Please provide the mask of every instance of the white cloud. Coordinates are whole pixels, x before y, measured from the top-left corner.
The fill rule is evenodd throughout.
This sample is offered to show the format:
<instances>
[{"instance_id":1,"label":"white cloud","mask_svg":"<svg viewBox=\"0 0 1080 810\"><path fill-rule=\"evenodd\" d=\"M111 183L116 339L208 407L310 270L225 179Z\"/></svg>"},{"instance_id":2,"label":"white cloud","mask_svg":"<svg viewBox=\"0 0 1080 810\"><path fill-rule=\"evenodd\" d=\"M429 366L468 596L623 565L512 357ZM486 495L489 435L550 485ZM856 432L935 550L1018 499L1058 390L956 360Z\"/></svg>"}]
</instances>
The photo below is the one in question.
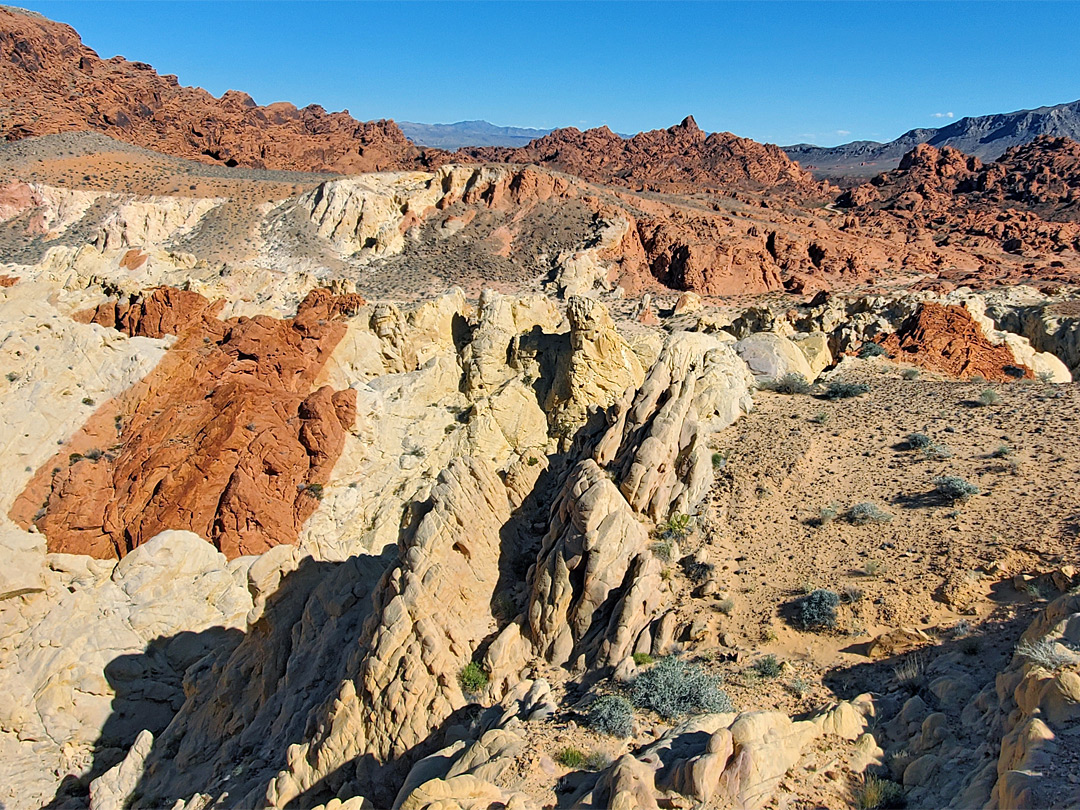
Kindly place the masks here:
<instances>
[{"instance_id":1,"label":"white cloud","mask_svg":"<svg viewBox=\"0 0 1080 810\"><path fill-rule=\"evenodd\" d=\"M847 130L839 129L835 131L836 136L837 135L844 136L849 135L852 133L851 132Z\"/></svg>"},{"instance_id":2,"label":"white cloud","mask_svg":"<svg viewBox=\"0 0 1080 810\"><path fill-rule=\"evenodd\" d=\"M954 118L954 113L950 111L942 113L942 112L933 113L931 117L938 118L945 118L950 119Z\"/></svg>"}]
</instances>

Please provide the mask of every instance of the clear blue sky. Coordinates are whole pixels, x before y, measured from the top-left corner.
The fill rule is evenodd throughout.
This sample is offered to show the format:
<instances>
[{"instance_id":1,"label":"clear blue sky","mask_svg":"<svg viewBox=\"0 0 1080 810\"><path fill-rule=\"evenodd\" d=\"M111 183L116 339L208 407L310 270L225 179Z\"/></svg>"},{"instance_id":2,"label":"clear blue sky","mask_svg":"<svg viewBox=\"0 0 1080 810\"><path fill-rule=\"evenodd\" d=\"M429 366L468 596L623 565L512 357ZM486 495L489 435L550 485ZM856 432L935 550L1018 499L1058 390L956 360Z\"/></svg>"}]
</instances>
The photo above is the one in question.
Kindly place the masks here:
<instances>
[{"instance_id":1,"label":"clear blue sky","mask_svg":"<svg viewBox=\"0 0 1080 810\"><path fill-rule=\"evenodd\" d=\"M74 26L87 44L105 58L119 53L219 95L228 89L245 90L261 104L279 100L349 110L357 119L386 118L434 123L479 118L508 126L607 126L624 133L672 125L691 112L702 127L781 144L807 141L828 145L860 138L888 140L915 126L939 126L961 117L1058 103L1080 99L1080 4L1065 2L932 3L928 2L520 3L142 2L35 2L8 0Z\"/></svg>"}]
</instances>

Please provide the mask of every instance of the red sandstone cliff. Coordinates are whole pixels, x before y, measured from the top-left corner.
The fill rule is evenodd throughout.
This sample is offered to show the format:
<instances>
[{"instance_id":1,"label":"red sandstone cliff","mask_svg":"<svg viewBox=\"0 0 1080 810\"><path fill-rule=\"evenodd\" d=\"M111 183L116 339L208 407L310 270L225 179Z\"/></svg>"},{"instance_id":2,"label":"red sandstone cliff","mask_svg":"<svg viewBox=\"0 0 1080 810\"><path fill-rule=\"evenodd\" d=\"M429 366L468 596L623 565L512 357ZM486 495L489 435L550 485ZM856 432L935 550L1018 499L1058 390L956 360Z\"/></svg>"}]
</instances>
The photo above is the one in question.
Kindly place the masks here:
<instances>
[{"instance_id":1,"label":"red sandstone cliff","mask_svg":"<svg viewBox=\"0 0 1080 810\"><path fill-rule=\"evenodd\" d=\"M444 161L439 150L422 150L410 142L392 121L357 122L346 112L328 113L316 104L300 109L286 102L259 106L245 93L230 90L218 100L203 89L180 86L176 76L157 74L150 65L129 61L119 56L104 60L83 44L75 29L31 13L0 7L0 137L6 140L71 131L95 130L125 142L180 157L220 164L272 169L350 173L420 167Z\"/></svg>"}]
</instances>

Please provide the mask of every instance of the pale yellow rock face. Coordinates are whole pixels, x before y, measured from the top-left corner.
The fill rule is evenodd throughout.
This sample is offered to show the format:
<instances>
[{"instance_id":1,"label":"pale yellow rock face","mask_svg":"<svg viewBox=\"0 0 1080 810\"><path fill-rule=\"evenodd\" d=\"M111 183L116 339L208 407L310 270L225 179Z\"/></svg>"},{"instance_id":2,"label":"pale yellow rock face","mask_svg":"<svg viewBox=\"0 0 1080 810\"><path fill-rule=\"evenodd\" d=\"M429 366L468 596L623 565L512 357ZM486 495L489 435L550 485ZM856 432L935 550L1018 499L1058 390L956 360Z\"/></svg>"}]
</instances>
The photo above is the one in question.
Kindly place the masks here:
<instances>
[{"instance_id":1,"label":"pale yellow rock face","mask_svg":"<svg viewBox=\"0 0 1080 810\"><path fill-rule=\"evenodd\" d=\"M568 302L567 313L570 324L570 352L561 363L545 408L556 434L568 440L578 428L585 424L590 407L606 408L619 399L627 389L639 386L644 378L644 369L627 342L619 333L606 310L598 301L584 297L574 297Z\"/></svg>"},{"instance_id":2,"label":"pale yellow rock face","mask_svg":"<svg viewBox=\"0 0 1080 810\"><path fill-rule=\"evenodd\" d=\"M58 441L67 438L105 401L130 387L158 364L169 342L145 338L129 338L105 327L77 323L62 314L49 302L61 293L54 285L21 282L15 286L0 289L0 321L6 330L0 341L0 362L7 376L0 378L0 450L6 467L0 487L0 519L5 520L14 500L40 465L44 464L55 452Z\"/></svg>"},{"instance_id":3,"label":"pale yellow rock face","mask_svg":"<svg viewBox=\"0 0 1080 810\"><path fill-rule=\"evenodd\" d=\"M586 459L570 476L552 510L552 520L538 560L527 615L531 638L538 652L556 665L581 658L589 666L614 665L631 653L638 636L655 616L665 597L660 564L648 551L648 534L615 486L594 462ZM625 580L629 571L634 584L606 614L599 609Z\"/></svg>"},{"instance_id":4,"label":"pale yellow rock face","mask_svg":"<svg viewBox=\"0 0 1080 810\"><path fill-rule=\"evenodd\" d=\"M808 381L815 379L816 375L806 357L795 342L788 338L775 333L763 332L750 335L737 343L735 349L759 381L776 380L790 373L800 374Z\"/></svg>"},{"instance_id":5,"label":"pale yellow rock face","mask_svg":"<svg viewBox=\"0 0 1080 810\"><path fill-rule=\"evenodd\" d=\"M466 703L457 675L472 658L480 641L494 630L489 607L499 575L500 528L510 519L510 508L506 490L491 464L475 459L457 459L442 473L431 494L433 506L401 548L401 562L388 573L377 595L371 636L365 640L366 653L353 680L345 681L321 731L309 742L303 743L268 788L267 799L275 806L284 806L348 761L358 757L372 757L380 763L403 755L428 736L431 729Z\"/></svg>"},{"instance_id":6,"label":"pale yellow rock face","mask_svg":"<svg viewBox=\"0 0 1080 810\"><path fill-rule=\"evenodd\" d=\"M32 798L55 789L50 774L56 768L79 774L86 768L107 719L113 714L113 701L118 691L147 713L157 701L170 715L184 699L180 682L185 668L206 651L195 635L211 628L242 628L252 604L239 565L231 564L206 541L188 532L164 532L113 564L70 555L49 555L45 595L28 602L0 602L0 621L6 629L4 645L0 646L0 732L11 732L40 741L36 751L52 764L38 774L41 783L33 782L34 772L21 771L19 755L0 757L0 785L7 785L7 797L0 787L0 797L12 808L36 806ZM168 677L158 673L157 698L143 697L137 685L150 674L140 669L148 643L175 636L183 630L192 634L190 646L178 644L172 652L180 668ZM149 718L136 714L112 729L115 741L136 733ZM0 751L8 752L14 741L6 733L0 734ZM132 661L128 669L120 668L126 659Z\"/></svg>"},{"instance_id":7,"label":"pale yellow rock face","mask_svg":"<svg viewBox=\"0 0 1080 810\"><path fill-rule=\"evenodd\" d=\"M806 379L811 383L819 375L834 361L829 347L828 336L822 332L799 334L792 336L792 340L804 356L810 368L811 376Z\"/></svg>"},{"instance_id":8,"label":"pale yellow rock face","mask_svg":"<svg viewBox=\"0 0 1080 810\"><path fill-rule=\"evenodd\" d=\"M751 407L750 389L754 381L746 366L720 337L698 333L680 332L671 336L639 389L629 391L612 409L611 426L597 445L594 456L600 464L614 469L620 490L634 510L660 521L673 512L691 513L714 478L708 439L713 433L730 425Z\"/></svg>"}]
</instances>

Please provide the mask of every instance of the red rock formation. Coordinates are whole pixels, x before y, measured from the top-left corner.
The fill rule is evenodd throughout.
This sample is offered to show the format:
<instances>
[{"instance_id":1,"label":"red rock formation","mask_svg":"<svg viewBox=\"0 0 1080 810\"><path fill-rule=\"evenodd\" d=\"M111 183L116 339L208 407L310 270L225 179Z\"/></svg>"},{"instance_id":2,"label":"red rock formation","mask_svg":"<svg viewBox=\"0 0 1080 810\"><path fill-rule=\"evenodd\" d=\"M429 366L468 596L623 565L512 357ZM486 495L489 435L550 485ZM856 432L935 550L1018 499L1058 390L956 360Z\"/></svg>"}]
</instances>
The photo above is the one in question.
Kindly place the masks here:
<instances>
[{"instance_id":1,"label":"red rock formation","mask_svg":"<svg viewBox=\"0 0 1080 810\"><path fill-rule=\"evenodd\" d=\"M103 406L54 458L40 469L13 507L11 516L24 527L33 522L47 535L49 550L107 558L122 556L163 529L188 529L210 540L229 557L260 553L275 545L294 542L305 520L313 511L355 417L355 394L350 390L335 392L326 386L312 392L313 383L346 328L339 318L362 307L360 296L334 296L324 289L311 292L293 319L282 320L261 316L220 321L213 315L218 308L193 293L159 288L139 302L110 311L120 313L117 325L132 334L154 335L179 326L178 339L155 370L130 390ZM104 308L98 321L108 319Z\"/></svg>"},{"instance_id":2,"label":"red rock formation","mask_svg":"<svg viewBox=\"0 0 1080 810\"><path fill-rule=\"evenodd\" d=\"M0 84L4 89L0 103L0 137L6 140L70 131L95 130L122 141L180 157L218 164L277 169L350 173L417 167L443 162L446 153L416 148L392 121L357 122L346 112L328 113L316 104L300 109L283 102L260 107L246 94L230 90L218 100L202 89L179 86L176 76L160 76L148 65L115 57L104 61L83 43L73 28L24 11L0 7Z\"/></svg>"},{"instance_id":3,"label":"red rock formation","mask_svg":"<svg viewBox=\"0 0 1080 810\"><path fill-rule=\"evenodd\" d=\"M151 290L149 295L133 296L130 301L111 300L98 306L95 310L76 319L119 329L129 335L156 338L179 334L191 325L199 322L204 314L213 317L225 306L223 300L212 303L199 294L170 287L160 287Z\"/></svg>"},{"instance_id":4,"label":"red rock formation","mask_svg":"<svg viewBox=\"0 0 1080 810\"><path fill-rule=\"evenodd\" d=\"M897 358L924 368L958 378L970 378L978 374L989 381L1011 381L1019 376L1030 378L1034 376L1031 370L1018 364L1011 350L1006 345L996 346L988 341L978 324L966 309L960 306L924 302L903 324L898 331L881 341L881 345ZM1015 373L1009 374L1007 368Z\"/></svg>"},{"instance_id":5,"label":"red rock formation","mask_svg":"<svg viewBox=\"0 0 1080 810\"><path fill-rule=\"evenodd\" d=\"M1080 249L1080 144L1068 139L1043 136L1028 144L1008 150L997 162L987 164L947 147L940 151L923 143L907 154L896 170L879 175L869 183L844 193L837 199L838 206L857 209L864 227L871 232L888 232L900 226L911 235L922 234L938 246L956 245L981 254L993 250L1033 258L1066 252L1073 258Z\"/></svg>"},{"instance_id":6,"label":"red rock formation","mask_svg":"<svg viewBox=\"0 0 1080 810\"><path fill-rule=\"evenodd\" d=\"M490 147L462 150L457 156L494 162L535 163L584 178L590 181L656 191L747 188L760 189L779 187L804 193L818 194L824 188L776 146L762 144L727 133L705 134L690 116L676 127L639 133L628 139L621 138L606 127L581 131L574 128L559 129L518 149Z\"/></svg>"}]
</instances>

